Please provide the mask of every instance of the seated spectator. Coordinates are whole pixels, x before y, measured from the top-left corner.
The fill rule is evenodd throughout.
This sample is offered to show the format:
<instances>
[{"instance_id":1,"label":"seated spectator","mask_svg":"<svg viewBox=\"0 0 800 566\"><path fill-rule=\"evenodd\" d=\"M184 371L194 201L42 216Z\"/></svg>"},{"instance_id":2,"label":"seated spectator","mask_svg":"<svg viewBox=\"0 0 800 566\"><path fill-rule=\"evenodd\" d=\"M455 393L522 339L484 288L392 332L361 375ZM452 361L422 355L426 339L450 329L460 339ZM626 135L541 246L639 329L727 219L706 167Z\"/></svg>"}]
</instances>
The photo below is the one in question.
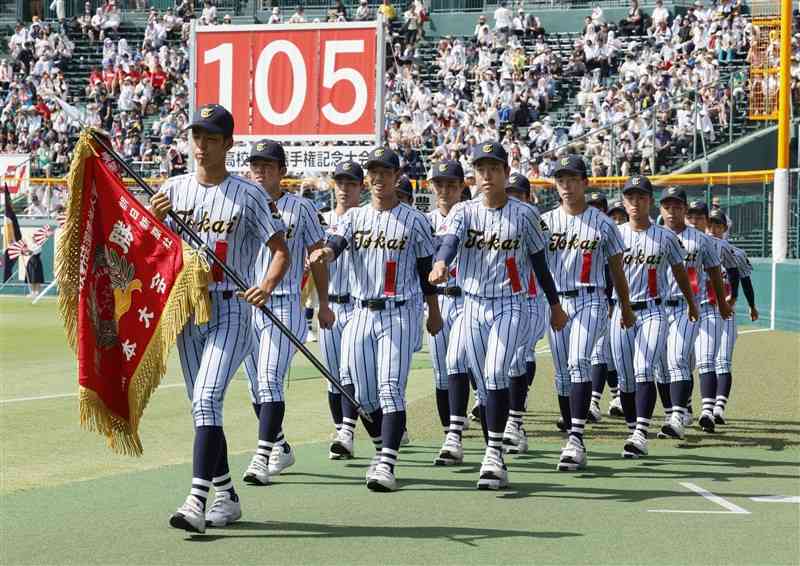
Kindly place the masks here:
<instances>
[{"instance_id":1,"label":"seated spectator","mask_svg":"<svg viewBox=\"0 0 800 566\"><path fill-rule=\"evenodd\" d=\"M368 21L373 19L371 13L371 11L368 4L368 0L359 0L359 6L356 11L355 18L356 21Z\"/></svg>"},{"instance_id":2,"label":"seated spectator","mask_svg":"<svg viewBox=\"0 0 800 566\"><path fill-rule=\"evenodd\" d=\"M382 4L378 8L377 13L381 14L384 18L387 23L390 23L397 18L397 13L395 8L392 4L391 0L383 0Z\"/></svg>"},{"instance_id":3,"label":"seated spectator","mask_svg":"<svg viewBox=\"0 0 800 566\"><path fill-rule=\"evenodd\" d=\"M306 23L306 19L304 13L304 9L302 5L299 5L296 9L295 13L291 17L287 23L294 24L299 24Z\"/></svg>"},{"instance_id":4,"label":"seated spectator","mask_svg":"<svg viewBox=\"0 0 800 566\"><path fill-rule=\"evenodd\" d=\"M213 0L204 0L202 13L199 19L200 25L213 25L217 24L217 10L212 1Z\"/></svg>"}]
</instances>

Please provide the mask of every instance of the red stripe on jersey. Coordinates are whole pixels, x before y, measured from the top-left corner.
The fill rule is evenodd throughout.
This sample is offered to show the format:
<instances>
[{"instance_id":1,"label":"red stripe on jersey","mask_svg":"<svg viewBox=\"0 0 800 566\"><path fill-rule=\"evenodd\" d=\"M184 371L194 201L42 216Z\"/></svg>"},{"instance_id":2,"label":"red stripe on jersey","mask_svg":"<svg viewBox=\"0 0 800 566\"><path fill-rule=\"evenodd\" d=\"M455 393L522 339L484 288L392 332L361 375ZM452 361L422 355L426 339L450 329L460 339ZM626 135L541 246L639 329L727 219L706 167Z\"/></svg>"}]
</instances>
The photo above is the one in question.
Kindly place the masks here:
<instances>
[{"instance_id":1,"label":"red stripe on jersey","mask_svg":"<svg viewBox=\"0 0 800 566\"><path fill-rule=\"evenodd\" d=\"M648 292L649 296L655 298L659 296L658 291L658 286L657 271L655 267L650 267L648 270Z\"/></svg>"},{"instance_id":2,"label":"red stripe on jersey","mask_svg":"<svg viewBox=\"0 0 800 566\"><path fill-rule=\"evenodd\" d=\"M309 276L309 272L308 271L304 271L301 279L301 283L300 287L302 291L305 287L308 281Z\"/></svg>"},{"instance_id":3,"label":"red stripe on jersey","mask_svg":"<svg viewBox=\"0 0 800 566\"><path fill-rule=\"evenodd\" d=\"M710 304L715 305L717 304L717 299L715 291L713 286L710 280L708 281L707 282L707 290L709 301Z\"/></svg>"},{"instance_id":4,"label":"red stripe on jersey","mask_svg":"<svg viewBox=\"0 0 800 566\"><path fill-rule=\"evenodd\" d=\"M515 293L520 292L522 288L520 275L517 266L516 261L514 257L508 257L506 261L507 274L511 283L512 291Z\"/></svg>"},{"instance_id":5,"label":"red stripe on jersey","mask_svg":"<svg viewBox=\"0 0 800 566\"><path fill-rule=\"evenodd\" d=\"M396 295L396 277L397 265L396 261L387 261L385 268L384 291L384 295L391 297Z\"/></svg>"},{"instance_id":6,"label":"red stripe on jersey","mask_svg":"<svg viewBox=\"0 0 800 566\"><path fill-rule=\"evenodd\" d=\"M536 282L535 273L531 272L529 277L528 288L528 293L530 297L535 297L538 293Z\"/></svg>"},{"instance_id":7,"label":"red stripe on jersey","mask_svg":"<svg viewBox=\"0 0 800 566\"><path fill-rule=\"evenodd\" d=\"M228 246L228 242L224 240L219 240L215 242L214 254L223 262L226 261ZM213 281L218 282L222 282L224 278L224 273L222 268L219 264L215 262L211 270Z\"/></svg>"},{"instance_id":8,"label":"red stripe on jersey","mask_svg":"<svg viewBox=\"0 0 800 566\"><path fill-rule=\"evenodd\" d=\"M584 252L582 258L582 262L580 278L580 283L590 283L590 279L592 263L592 252Z\"/></svg>"},{"instance_id":9,"label":"red stripe on jersey","mask_svg":"<svg viewBox=\"0 0 800 566\"><path fill-rule=\"evenodd\" d=\"M698 277L696 268L692 266L693 267L687 267L687 273L693 293L696 295L699 293L699 288Z\"/></svg>"},{"instance_id":10,"label":"red stripe on jersey","mask_svg":"<svg viewBox=\"0 0 800 566\"><path fill-rule=\"evenodd\" d=\"M450 276L454 278L457 277L457 269L458 268L454 267L450 270Z\"/></svg>"}]
</instances>

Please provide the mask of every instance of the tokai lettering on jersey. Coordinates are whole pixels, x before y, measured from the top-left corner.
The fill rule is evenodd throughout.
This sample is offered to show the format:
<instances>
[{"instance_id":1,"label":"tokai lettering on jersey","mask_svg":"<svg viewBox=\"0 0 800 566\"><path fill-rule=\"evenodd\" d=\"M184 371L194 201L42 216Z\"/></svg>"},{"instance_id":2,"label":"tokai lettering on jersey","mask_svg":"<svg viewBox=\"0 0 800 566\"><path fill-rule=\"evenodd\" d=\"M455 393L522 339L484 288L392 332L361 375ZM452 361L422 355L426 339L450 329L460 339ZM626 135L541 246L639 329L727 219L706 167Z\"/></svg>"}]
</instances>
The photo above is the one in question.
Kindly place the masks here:
<instances>
[{"instance_id":1,"label":"tokai lettering on jersey","mask_svg":"<svg viewBox=\"0 0 800 566\"><path fill-rule=\"evenodd\" d=\"M387 238L385 233L381 231L374 235L371 230L356 230L354 234L353 242L356 250L361 248L370 249L368 248L394 250L404 250L407 243L407 238Z\"/></svg>"},{"instance_id":2,"label":"tokai lettering on jersey","mask_svg":"<svg viewBox=\"0 0 800 566\"><path fill-rule=\"evenodd\" d=\"M641 301L664 297L669 290L668 272L672 266L682 264L685 256L685 251L678 238L672 231L652 223L646 230L635 230L629 222L620 226L619 230L626 248L623 254L623 266L628 284L631 301Z\"/></svg>"},{"instance_id":3,"label":"tokai lettering on jersey","mask_svg":"<svg viewBox=\"0 0 800 566\"><path fill-rule=\"evenodd\" d=\"M701 303L706 300L708 275L707 270L720 266L720 258L717 248L707 235L688 225L680 232L675 234L685 251L686 256L684 261L688 277L697 302ZM667 273L669 289L666 297L677 298L682 297L682 292L671 271Z\"/></svg>"},{"instance_id":4,"label":"tokai lettering on jersey","mask_svg":"<svg viewBox=\"0 0 800 566\"><path fill-rule=\"evenodd\" d=\"M225 220L211 217L208 211L203 211L199 219L194 218L195 212L195 208L185 210L175 210L176 214L192 229L197 232L210 232L218 234L231 234L236 226L239 219L237 214L232 215L229 220Z\"/></svg>"}]
</instances>

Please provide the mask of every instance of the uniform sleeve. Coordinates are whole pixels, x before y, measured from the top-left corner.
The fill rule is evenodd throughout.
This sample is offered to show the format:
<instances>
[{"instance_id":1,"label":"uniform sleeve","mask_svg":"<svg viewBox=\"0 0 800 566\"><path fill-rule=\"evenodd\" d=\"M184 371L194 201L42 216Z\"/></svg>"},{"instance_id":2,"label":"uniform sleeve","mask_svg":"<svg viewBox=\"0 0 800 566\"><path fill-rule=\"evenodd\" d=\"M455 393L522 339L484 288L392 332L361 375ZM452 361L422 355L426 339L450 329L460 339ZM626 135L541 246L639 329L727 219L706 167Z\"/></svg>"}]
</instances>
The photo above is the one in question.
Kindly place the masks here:
<instances>
[{"instance_id":1,"label":"uniform sleeve","mask_svg":"<svg viewBox=\"0 0 800 566\"><path fill-rule=\"evenodd\" d=\"M328 231L327 239L334 238L341 238L347 244L352 240L354 216L358 209L350 209L343 215L337 221Z\"/></svg>"},{"instance_id":2,"label":"uniform sleeve","mask_svg":"<svg viewBox=\"0 0 800 566\"><path fill-rule=\"evenodd\" d=\"M718 267L721 265L720 255L717 247L707 236L703 235L698 242L698 246L700 247L700 257L703 267L707 269Z\"/></svg>"},{"instance_id":3,"label":"uniform sleeve","mask_svg":"<svg viewBox=\"0 0 800 566\"><path fill-rule=\"evenodd\" d=\"M605 252L606 258L615 256L624 252L626 248L621 234L616 224L612 221L608 219L605 219L603 233L604 236L602 245Z\"/></svg>"},{"instance_id":4,"label":"uniform sleeve","mask_svg":"<svg viewBox=\"0 0 800 566\"><path fill-rule=\"evenodd\" d=\"M303 233L303 243L305 247L309 247L317 243L325 237L325 233L323 229L318 215L311 204L304 201L301 205L301 213L303 217L304 228Z\"/></svg>"},{"instance_id":5,"label":"uniform sleeve","mask_svg":"<svg viewBox=\"0 0 800 566\"><path fill-rule=\"evenodd\" d=\"M667 229L663 231L666 237L665 256L670 266L681 264L685 261L686 256L686 252L678 237Z\"/></svg>"},{"instance_id":6,"label":"uniform sleeve","mask_svg":"<svg viewBox=\"0 0 800 566\"><path fill-rule=\"evenodd\" d=\"M536 211L531 208L528 208L524 217L526 221L523 231L523 240L528 251L528 254L532 255L545 249L545 238L541 231L541 219Z\"/></svg>"},{"instance_id":7,"label":"uniform sleeve","mask_svg":"<svg viewBox=\"0 0 800 566\"><path fill-rule=\"evenodd\" d=\"M268 242L277 232L285 232L286 228L275 206L264 191L256 190L250 190L250 202L247 208L249 225L250 229L256 236L259 241L264 242Z\"/></svg>"},{"instance_id":8,"label":"uniform sleeve","mask_svg":"<svg viewBox=\"0 0 800 566\"><path fill-rule=\"evenodd\" d=\"M738 248L733 248L734 253L734 257L736 261L740 276L742 278L750 276L753 270L752 265L747 257L746 253L742 250Z\"/></svg>"},{"instance_id":9,"label":"uniform sleeve","mask_svg":"<svg viewBox=\"0 0 800 566\"><path fill-rule=\"evenodd\" d=\"M735 257L732 249L730 245L726 242L722 240L720 252L720 257L722 266L726 269L735 268L739 268L738 263Z\"/></svg>"},{"instance_id":10,"label":"uniform sleeve","mask_svg":"<svg viewBox=\"0 0 800 566\"><path fill-rule=\"evenodd\" d=\"M415 218L415 240L414 244L415 252L415 257L419 258L432 256L435 250L433 234L433 230L431 225L427 218L420 214Z\"/></svg>"},{"instance_id":11,"label":"uniform sleeve","mask_svg":"<svg viewBox=\"0 0 800 566\"><path fill-rule=\"evenodd\" d=\"M447 235L455 236L460 241L462 241L467 228L467 220L465 212L465 207L458 203L450 212L440 228L438 235L442 236Z\"/></svg>"}]
</instances>

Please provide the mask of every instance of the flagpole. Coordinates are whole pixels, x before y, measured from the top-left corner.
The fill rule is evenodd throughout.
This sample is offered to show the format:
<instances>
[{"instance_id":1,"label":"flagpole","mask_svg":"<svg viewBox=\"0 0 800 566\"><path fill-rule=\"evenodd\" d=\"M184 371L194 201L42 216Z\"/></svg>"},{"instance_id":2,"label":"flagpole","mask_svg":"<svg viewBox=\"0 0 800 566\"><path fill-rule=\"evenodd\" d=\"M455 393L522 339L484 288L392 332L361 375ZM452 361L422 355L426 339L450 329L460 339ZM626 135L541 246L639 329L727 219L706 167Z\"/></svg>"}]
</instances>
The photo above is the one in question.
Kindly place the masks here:
<instances>
[{"instance_id":1,"label":"flagpole","mask_svg":"<svg viewBox=\"0 0 800 566\"><path fill-rule=\"evenodd\" d=\"M57 284L57 280L54 279L36 298L32 301L32 305L35 305L41 298L45 296L45 294Z\"/></svg>"},{"instance_id":2,"label":"flagpole","mask_svg":"<svg viewBox=\"0 0 800 566\"><path fill-rule=\"evenodd\" d=\"M312 364L334 388L348 400L365 420L372 422L371 417L361 406L341 385L330 373L324 365L286 325L265 305L258 307L270 320ZM242 278L212 251L205 244L198 234L178 215L173 210L167 214L181 229L198 249L205 252L208 258L223 270L224 274L243 292L249 288ZM125 171L143 191L152 196L156 193L117 153L106 141L100 132L94 129L88 129L92 139L100 145Z\"/></svg>"}]
</instances>

